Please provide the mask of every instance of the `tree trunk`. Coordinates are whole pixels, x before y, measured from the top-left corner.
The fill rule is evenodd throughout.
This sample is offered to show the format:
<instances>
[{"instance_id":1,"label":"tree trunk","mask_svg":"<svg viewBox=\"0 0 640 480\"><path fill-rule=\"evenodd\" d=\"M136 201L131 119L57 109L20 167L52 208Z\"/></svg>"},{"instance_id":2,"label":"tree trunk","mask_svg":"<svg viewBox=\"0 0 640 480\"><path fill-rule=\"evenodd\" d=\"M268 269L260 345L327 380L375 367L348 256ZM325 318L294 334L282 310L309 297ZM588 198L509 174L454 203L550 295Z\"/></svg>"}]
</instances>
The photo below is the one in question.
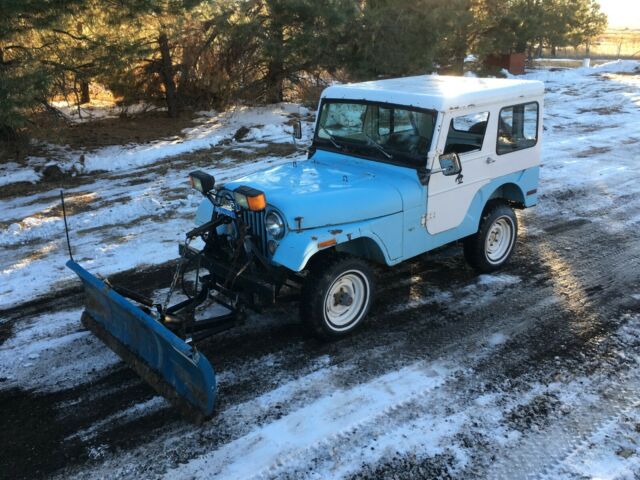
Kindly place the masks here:
<instances>
[{"instance_id":1,"label":"tree trunk","mask_svg":"<svg viewBox=\"0 0 640 480\"><path fill-rule=\"evenodd\" d=\"M174 79L174 72L170 49L167 34L163 32L158 37L159 48L161 55L161 66L160 70L163 83L165 90L165 95L168 111L169 118L178 118L178 101L176 89L176 85Z\"/></svg>"},{"instance_id":2,"label":"tree trunk","mask_svg":"<svg viewBox=\"0 0 640 480\"><path fill-rule=\"evenodd\" d=\"M89 88L89 82L85 80L81 80L80 83L80 104L83 104L88 103L91 101Z\"/></svg>"},{"instance_id":3,"label":"tree trunk","mask_svg":"<svg viewBox=\"0 0 640 480\"><path fill-rule=\"evenodd\" d=\"M88 79L84 78L77 78L76 76L76 80L80 83L80 97L79 101L81 105L82 104L88 103L91 101L89 89L89 83ZM76 26L76 31L79 36L83 35L83 22L78 22Z\"/></svg>"},{"instance_id":4,"label":"tree trunk","mask_svg":"<svg viewBox=\"0 0 640 480\"><path fill-rule=\"evenodd\" d=\"M265 80L265 103L278 103L283 101L284 97L284 67L282 62L278 60L272 60L268 66L268 71Z\"/></svg>"},{"instance_id":5,"label":"tree trunk","mask_svg":"<svg viewBox=\"0 0 640 480\"><path fill-rule=\"evenodd\" d=\"M283 101L284 97L285 64L284 59L284 51L285 47L284 42L284 26L278 21L280 14L271 4L270 11L271 21L267 28L269 38L271 46L268 52L268 57L267 74L265 78L265 103L278 103Z\"/></svg>"}]
</instances>

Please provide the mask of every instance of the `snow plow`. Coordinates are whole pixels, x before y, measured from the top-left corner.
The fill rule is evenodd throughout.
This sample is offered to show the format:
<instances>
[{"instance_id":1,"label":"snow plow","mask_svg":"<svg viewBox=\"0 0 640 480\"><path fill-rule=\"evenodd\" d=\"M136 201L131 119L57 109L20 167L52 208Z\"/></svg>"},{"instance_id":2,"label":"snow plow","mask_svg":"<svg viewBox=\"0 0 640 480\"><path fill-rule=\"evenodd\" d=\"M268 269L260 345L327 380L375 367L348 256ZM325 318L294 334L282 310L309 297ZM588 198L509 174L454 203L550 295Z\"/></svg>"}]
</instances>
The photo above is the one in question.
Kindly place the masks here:
<instances>
[{"instance_id":1,"label":"snow plow","mask_svg":"<svg viewBox=\"0 0 640 480\"><path fill-rule=\"evenodd\" d=\"M78 275L84 287L85 307L81 320L84 326L98 337L160 394L170 401L187 419L199 424L211 416L214 410L216 383L214 371L209 361L195 346L199 341L243 323L245 305L255 308L264 303L272 303L275 299L274 280L279 279L284 283L284 278L272 271L268 280L265 276L266 270L257 271L255 255L260 255L249 233L250 228L240 215L234 215L243 208L236 205L217 208L211 220L189 231L179 250L180 256L176 270L164 302L158 302L139 293L91 274L73 259L64 204L64 197L61 195L70 258L65 265ZM221 229L235 231L232 244L221 245L230 238L220 233ZM197 238L204 240L205 248L197 249L188 245ZM170 302L175 293L186 298L170 306ZM186 279L186 275L196 270L191 283ZM203 180L214 182L213 177L203 174ZM220 206L221 201L212 196L211 201ZM199 175L203 172L193 172L192 183ZM208 317L212 310L217 314Z\"/></svg>"},{"instance_id":2,"label":"snow plow","mask_svg":"<svg viewBox=\"0 0 640 480\"><path fill-rule=\"evenodd\" d=\"M151 301L119 287L115 287L91 274L74 261L70 259L66 265L79 276L84 286L85 294L85 310L81 318L82 323L126 362L159 393L169 400L188 418L198 423L213 413L216 385L214 372L207 358L164 325L170 320L170 308L165 315L160 315ZM139 307L126 298L134 298Z\"/></svg>"}]
</instances>

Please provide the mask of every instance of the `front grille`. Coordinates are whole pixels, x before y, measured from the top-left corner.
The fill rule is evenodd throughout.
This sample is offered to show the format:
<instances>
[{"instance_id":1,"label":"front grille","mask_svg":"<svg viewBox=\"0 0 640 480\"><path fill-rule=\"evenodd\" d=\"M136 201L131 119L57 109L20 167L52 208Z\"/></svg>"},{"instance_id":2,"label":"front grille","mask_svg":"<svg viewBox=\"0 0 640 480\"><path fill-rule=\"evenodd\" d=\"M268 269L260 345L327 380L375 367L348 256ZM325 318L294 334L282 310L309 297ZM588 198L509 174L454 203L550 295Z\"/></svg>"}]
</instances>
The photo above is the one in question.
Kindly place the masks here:
<instances>
[{"instance_id":1,"label":"front grille","mask_svg":"<svg viewBox=\"0 0 640 480\"><path fill-rule=\"evenodd\" d=\"M256 212L248 210L242 210L242 219L249 228L249 232L253 237L257 246L263 255L267 256L267 242L265 224L265 211Z\"/></svg>"}]
</instances>

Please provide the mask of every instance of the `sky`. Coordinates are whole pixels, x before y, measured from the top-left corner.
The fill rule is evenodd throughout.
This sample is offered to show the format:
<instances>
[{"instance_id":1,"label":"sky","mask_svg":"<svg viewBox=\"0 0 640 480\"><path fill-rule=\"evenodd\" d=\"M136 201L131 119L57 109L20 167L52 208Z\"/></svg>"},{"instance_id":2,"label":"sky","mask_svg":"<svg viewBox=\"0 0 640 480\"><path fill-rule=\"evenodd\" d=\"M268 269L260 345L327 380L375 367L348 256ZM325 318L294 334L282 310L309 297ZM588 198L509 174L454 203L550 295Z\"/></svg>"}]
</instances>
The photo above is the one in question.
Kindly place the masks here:
<instances>
[{"instance_id":1,"label":"sky","mask_svg":"<svg viewBox=\"0 0 640 480\"><path fill-rule=\"evenodd\" d=\"M602 11L608 15L609 21L609 26L615 28L622 28L626 27L633 28L640 28L640 0L598 0L601 6Z\"/></svg>"}]
</instances>

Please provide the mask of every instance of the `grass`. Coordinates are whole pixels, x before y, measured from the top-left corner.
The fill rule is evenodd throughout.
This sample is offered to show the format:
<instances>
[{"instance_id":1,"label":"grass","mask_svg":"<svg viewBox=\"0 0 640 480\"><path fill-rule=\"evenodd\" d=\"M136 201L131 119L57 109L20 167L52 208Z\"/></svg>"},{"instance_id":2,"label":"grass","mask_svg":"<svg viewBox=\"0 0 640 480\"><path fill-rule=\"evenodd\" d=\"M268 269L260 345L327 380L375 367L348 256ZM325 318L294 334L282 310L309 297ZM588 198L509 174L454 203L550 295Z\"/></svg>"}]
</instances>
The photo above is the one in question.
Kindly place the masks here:
<instances>
[{"instance_id":1,"label":"grass","mask_svg":"<svg viewBox=\"0 0 640 480\"><path fill-rule=\"evenodd\" d=\"M595 58L615 59L620 58L636 58L640 59L640 29L610 29L595 39L591 46L589 56ZM583 58L587 56L586 47L582 46L577 49L570 47L558 47L556 56L559 58ZM550 57L550 50L545 49L542 56Z\"/></svg>"}]
</instances>

